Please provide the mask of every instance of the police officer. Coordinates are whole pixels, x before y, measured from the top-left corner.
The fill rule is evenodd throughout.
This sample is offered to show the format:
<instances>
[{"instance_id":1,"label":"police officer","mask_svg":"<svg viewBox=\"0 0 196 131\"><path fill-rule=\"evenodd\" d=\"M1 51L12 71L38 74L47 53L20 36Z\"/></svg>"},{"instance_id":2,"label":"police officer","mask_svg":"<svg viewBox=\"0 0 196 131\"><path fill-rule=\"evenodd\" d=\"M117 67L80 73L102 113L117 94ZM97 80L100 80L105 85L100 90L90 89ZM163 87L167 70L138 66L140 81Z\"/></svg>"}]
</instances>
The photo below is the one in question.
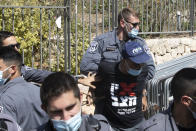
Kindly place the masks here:
<instances>
[{"instance_id":1,"label":"police officer","mask_svg":"<svg viewBox=\"0 0 196 131\"><path fill-rule=\"evenodd\" d=\"M21 68L21 73L25 80L28 81L39 83L42 83L45 77L46 78L49 74L53 73L45 70L40 70L36 69L26 66L23 64ZM19 51L20 45L21 44L17 43L16 39L13 33L6 31L0 31L0 48L4 46L8 46L12 47L16 50Z\"/></svg>"},{"instance_id":2,"label":"police officer","mask_svg":"<svg viewBox=\"0 0 196 131\"><path fill-rule=\"evenodd\" d=\"M139 18L137 14L133 9L129 8L125 8L119 13L118 18L118 28L110 32L108 32L97 37L90 43L90 47L87 50L83 57L80 65L80 69L82 73L86 74L91 71L97 73L99 64L100 64L100 61L113 62L119 62L122 58L122 54L121 56L122 50L122 45L128 40L137 42L143 46L149 53L149 50L145 42L142 38L138 36L139 26L139 22L140 24ZM154 76L155 68L154 62L151 55L150 60L148 60L145 64L145 65L142 69L142 74L141 72L140 77L142 77L146 79L146 81L150 79ZM95 96L99 96L103 94L103 89L99 88L98 89L98 84L97 87L95 91Z\"/></svg>"},{"instance_id":3,"label":"police officer","mask_svg":"<svg viewBox=\"0 0 196 131\"><path fill-rule=\"evenodd\" d=\"M50 120L45 124L41 126L36 130L39 131L112 131L112 130L105 117L101 115L82 115L81 106L81 96L77 83L71 75L61 72L57 72L48 76L44 81L41 88L40 89L40 94L42 103L42 107L48 114L50 118Z\"/></svg>"},{"instance_id":4,"label":"police officer","mask_svg":"<svg viewBox=\"0 0 196 131\"><path fill-rule=\"evenodd\" d=\"M175 75L171 82L171 92L173 95L174 101L166 111L157 114L148 120L143 123L140 128L140 131L196 131L196 69L192 68L184 68L175 74Z\"/></svg>"},{"instance_id":5,"label":"police officer","mask_svg":"<svg viewBox=\"0 0 196 131\"><path fill-rule=\"evenodd\" d=\"M27 131L35 128L44 123L48 120L48 116L47 115L41 108L40 91L38 87L28 82L26 82L22 76L20 71L22 63L22 57L19 52L18 52L14 49L11 47L8 46L0 48L0 108L1 112L10 115L19 125L24 131Z\"/></svg>"}]
</instances>

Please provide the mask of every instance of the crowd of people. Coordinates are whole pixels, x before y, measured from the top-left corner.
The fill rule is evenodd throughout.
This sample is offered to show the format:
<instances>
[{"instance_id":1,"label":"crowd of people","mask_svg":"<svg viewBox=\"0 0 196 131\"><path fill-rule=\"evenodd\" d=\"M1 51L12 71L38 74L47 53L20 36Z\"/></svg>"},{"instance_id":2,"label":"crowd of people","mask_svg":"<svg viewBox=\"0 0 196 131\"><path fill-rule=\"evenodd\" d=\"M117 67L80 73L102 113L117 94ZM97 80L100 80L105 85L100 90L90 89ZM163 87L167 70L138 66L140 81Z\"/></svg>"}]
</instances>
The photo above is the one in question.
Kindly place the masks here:
<instances>
[{"instance_id":1,"label":"crowd of people","mask_svg":"<svg viewBox=\"0 0 196 131\"><path fill-rule=\"evenodd\" d=\"M144 40L138 36L140 20L137 13L132 8L124 8L119 12L118 19L118 27L112 31L98 36L91 42L89 47L84 55L80 64L80 69L82 73L86 75L90 73L87 78L76 79L72 75L62 72L53 72L35 69L24 65L21 54L19 52L20 45L17 41L13 33L6 31L0 31L0 131L95 131L184 131L196 131L196 69L192 68L185 68L177 72L174 76L171 82L171 93L174 99L170 106L166 111L158 113L146 121L144 117L144 111L146 111L148 106L145 87L148 80L152 79L155 73L155 65L151 53ZM79 83L92 87L92 91L95 96L94 102L95 106L95 111L94 115L90 114L83 114L81 108L82 104L82 96L77 83ZM29 82L41 83L41 87L37 86Z\"/></svg>"}]
</instances>

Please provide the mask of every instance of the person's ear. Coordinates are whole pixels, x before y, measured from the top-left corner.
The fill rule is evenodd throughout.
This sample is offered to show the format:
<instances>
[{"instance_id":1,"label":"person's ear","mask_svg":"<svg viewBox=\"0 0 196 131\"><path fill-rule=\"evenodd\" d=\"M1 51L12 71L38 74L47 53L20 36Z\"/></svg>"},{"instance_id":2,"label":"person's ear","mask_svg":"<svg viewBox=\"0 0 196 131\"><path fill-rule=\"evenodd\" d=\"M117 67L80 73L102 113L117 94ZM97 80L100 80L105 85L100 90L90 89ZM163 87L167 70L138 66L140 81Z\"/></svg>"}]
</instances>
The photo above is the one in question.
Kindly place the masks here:
<instances>
[{"instance_id":1,"label":"person's ear","mask_svg":"<svg viewBox=\"0 0 196 131\"><path fill-rule=\"evenodd\" d=\"M15 65L13 65L8 69L10 74L15 74L13 73L17 72L17 66Z\"/></svg>"},{"instance_id":2,"label":"person's ear","mask_svg":"<svg viewBox=\"0 0 196 131\"><path fill-rule=\"evenodd\" d=\"M185 95L181 97L181 103L186 106L190 106L191 102L190 97Z\"/></svg>"},{"instance_id":3,"label":"person's ear","mask_svg":"<svg viewBox=\"0 0 196 131\"><path fill-rule=\"evenodd\" d=\"M121 28L124 28L125 27L125 23L123 18L122 20L121 18L120 23Z\"/></svg>"}]
</instances>

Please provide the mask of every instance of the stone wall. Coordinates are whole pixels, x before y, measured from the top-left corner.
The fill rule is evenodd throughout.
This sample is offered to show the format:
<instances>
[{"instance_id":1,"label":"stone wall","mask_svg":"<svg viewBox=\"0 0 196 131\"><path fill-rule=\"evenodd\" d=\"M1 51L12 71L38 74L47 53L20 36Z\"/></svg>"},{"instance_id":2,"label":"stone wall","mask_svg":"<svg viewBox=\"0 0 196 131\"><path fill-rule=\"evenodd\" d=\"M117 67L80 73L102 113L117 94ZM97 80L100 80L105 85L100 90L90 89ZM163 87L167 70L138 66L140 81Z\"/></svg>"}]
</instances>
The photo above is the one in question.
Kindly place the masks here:
<instances>
[{"instance_id":1,"label":"stone wall","mask_svg":"<svg viewBox=\"0 0 196 131\"><path fill-rule=\"evenodd\" d=\"M193 52L196 52L196 37L183 37L179 38L162 38L150 39L146 39L146 42L152 53L154 58L155 64L160 64L173 59L189 54Z\"/></svg>"}]
</instances>

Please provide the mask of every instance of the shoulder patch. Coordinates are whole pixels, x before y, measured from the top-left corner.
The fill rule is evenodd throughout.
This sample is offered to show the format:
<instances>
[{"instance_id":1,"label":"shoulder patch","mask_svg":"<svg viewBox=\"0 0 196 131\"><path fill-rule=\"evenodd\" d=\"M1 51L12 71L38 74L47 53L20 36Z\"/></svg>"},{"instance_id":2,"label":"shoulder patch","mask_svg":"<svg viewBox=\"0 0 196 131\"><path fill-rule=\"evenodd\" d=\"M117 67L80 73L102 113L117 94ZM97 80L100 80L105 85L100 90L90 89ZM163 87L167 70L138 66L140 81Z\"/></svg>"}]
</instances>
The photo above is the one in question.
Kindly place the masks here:
<instances>
[{"instance_id":1,"label":"shoulder patch","mask_svg":"<svg viewBox=\"0 0 196 131\"><path fill-rule=\"evenodd\" d=\"M92 41L90 45L89 52L92 53L96 51L98 47L98 42L96 41Z\"/></svg>"},{"instance_id":2,"label":"shoulder patch","mask_svg":"<svg viewBox=\"0 0 196 131\"><path fill-rule=\"evenodd\" d=\"M3 113L3 106L0 106L0 113Z\"/></svg>"}]
</instances>

